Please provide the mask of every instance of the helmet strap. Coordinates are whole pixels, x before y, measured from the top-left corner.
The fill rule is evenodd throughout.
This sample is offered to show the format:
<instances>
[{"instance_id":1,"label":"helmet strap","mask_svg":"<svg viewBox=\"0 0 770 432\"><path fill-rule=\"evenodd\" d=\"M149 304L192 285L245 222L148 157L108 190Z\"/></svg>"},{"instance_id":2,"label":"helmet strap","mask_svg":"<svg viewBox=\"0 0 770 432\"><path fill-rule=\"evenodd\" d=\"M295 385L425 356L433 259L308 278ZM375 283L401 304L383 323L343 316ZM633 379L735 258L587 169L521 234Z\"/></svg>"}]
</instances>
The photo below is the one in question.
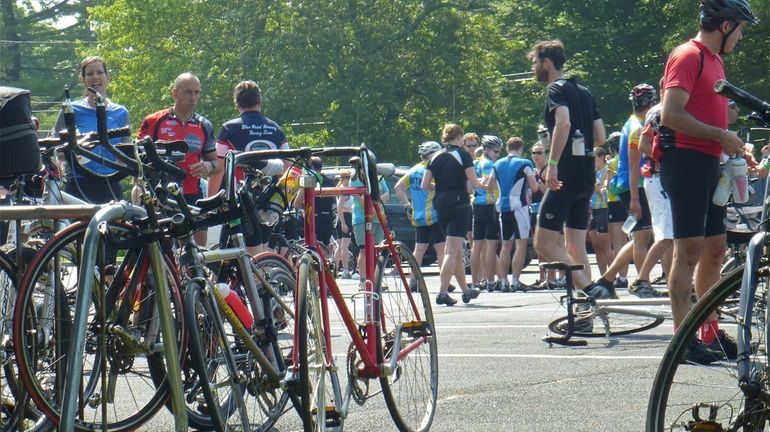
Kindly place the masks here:
<instances>
[{"instance_id":1,"label":"helmet strap","mask_svg":"<svg viewBox=\"0 0 770 432\"><path fill-rule=\"evenodd\" d=\"M722 33L723 35L719 53L720 55L723 54L726 43L728 39L732 34L739 27L739 23L729 20L729 21L732 25L731 29L726 33ZM721 33L721 28L720 31Z\"/></svg>"}]
</instances>

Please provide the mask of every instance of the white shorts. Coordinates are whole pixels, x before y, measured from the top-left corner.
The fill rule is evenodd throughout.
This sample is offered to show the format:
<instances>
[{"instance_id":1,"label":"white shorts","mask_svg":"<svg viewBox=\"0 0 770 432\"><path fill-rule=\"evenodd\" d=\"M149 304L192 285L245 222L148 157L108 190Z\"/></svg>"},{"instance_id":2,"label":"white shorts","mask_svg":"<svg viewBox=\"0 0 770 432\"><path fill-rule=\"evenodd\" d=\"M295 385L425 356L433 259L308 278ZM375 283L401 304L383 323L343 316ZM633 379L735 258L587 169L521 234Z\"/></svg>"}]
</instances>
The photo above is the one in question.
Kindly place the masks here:
<instances>
[{"instance_id":1,"label":"white shorts","mask_svg":"<svg viewBox=\"0 0 770 432\"><path fill-rule=\"evenodd\" d=\"M673 230L671 204L668 196L664 194L659 176L655 175L654 177L644 178L644 187L652 218L652 227L655 241L667 239L673 239Z\"/></svg>"},{"instance_id":2,"label":"white shorts","mask_svg":"<svg viewBox=\"0 0 770 432\"><path fill-rule=\"evenodd\" d=\"M502 240L507 240L528 239L530 235L530 221L529 208L526 206L515 210L503 212L500 213L500 221L502 237Z\"/></svg>"}]
</instances>

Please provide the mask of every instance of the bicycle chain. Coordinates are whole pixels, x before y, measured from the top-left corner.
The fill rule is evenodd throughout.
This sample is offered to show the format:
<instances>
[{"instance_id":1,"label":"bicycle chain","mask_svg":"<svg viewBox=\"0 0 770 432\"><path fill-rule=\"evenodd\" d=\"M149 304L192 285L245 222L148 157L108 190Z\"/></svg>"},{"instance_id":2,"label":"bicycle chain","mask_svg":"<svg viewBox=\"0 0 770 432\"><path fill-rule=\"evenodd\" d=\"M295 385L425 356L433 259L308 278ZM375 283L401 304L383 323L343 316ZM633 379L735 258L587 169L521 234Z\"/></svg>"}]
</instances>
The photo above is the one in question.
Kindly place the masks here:
<instances>
[{"instance_id":1,"label":"bicycle chain","mask_svg":"<svg viewBox=\"0 0 770 432\"><path fill-rule=\"evenodd\" d=\"M359 406L363 405L368 397L369 391L369 379L361 379L358 375L358 368L362 365L362 361L357 358L357 351L355 346L352 342L348 348L347 359L347 368L349 384L351 390L351 395L353 399Z\"/></svg>"}]
</instances>

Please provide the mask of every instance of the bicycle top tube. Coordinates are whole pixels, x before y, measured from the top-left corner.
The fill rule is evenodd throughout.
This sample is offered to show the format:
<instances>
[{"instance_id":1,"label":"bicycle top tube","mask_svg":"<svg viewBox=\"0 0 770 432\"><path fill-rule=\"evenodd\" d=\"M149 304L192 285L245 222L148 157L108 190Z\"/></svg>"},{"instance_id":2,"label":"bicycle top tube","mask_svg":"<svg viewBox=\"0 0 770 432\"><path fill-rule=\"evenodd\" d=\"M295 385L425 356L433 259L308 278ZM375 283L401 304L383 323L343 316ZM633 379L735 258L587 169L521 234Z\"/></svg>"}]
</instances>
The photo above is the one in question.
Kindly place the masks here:
<instances>
[{"instance_id":1,"label":"bicycle top tube","mask_svg":"<svg viewBox=\"0 0 770 432\"><path fill-rule=\"evenodd\" d=\"M108 205L98 205L87 204L83 205L30 205L20 206L0 207L0 220L55 219L80 219L89 218Z\"/></svg>"}]
</instances>

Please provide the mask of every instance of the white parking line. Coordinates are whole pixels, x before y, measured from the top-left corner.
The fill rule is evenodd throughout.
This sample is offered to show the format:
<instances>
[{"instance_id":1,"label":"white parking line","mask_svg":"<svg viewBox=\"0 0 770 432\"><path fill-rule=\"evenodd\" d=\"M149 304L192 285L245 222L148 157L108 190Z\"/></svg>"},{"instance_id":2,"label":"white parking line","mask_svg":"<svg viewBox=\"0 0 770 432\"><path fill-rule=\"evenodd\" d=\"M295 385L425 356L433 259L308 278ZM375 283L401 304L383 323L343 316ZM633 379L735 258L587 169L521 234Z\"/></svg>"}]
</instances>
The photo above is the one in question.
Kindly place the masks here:
<instances>
[{"instance_id":1,"label":"white parking line","mask_svg":"<svg viewBox=\"0 0 770 432\"><path fill-rule=\"evenodd\" d=\"M438 354L439 357L454 358L520 358L543 359L582 359L611 360L660 360L663 356L638 356L634 355L626 356L598 355L559 355L537 354L494 354L472 353L465 354Z\"/></svg>"}]
</instances>

